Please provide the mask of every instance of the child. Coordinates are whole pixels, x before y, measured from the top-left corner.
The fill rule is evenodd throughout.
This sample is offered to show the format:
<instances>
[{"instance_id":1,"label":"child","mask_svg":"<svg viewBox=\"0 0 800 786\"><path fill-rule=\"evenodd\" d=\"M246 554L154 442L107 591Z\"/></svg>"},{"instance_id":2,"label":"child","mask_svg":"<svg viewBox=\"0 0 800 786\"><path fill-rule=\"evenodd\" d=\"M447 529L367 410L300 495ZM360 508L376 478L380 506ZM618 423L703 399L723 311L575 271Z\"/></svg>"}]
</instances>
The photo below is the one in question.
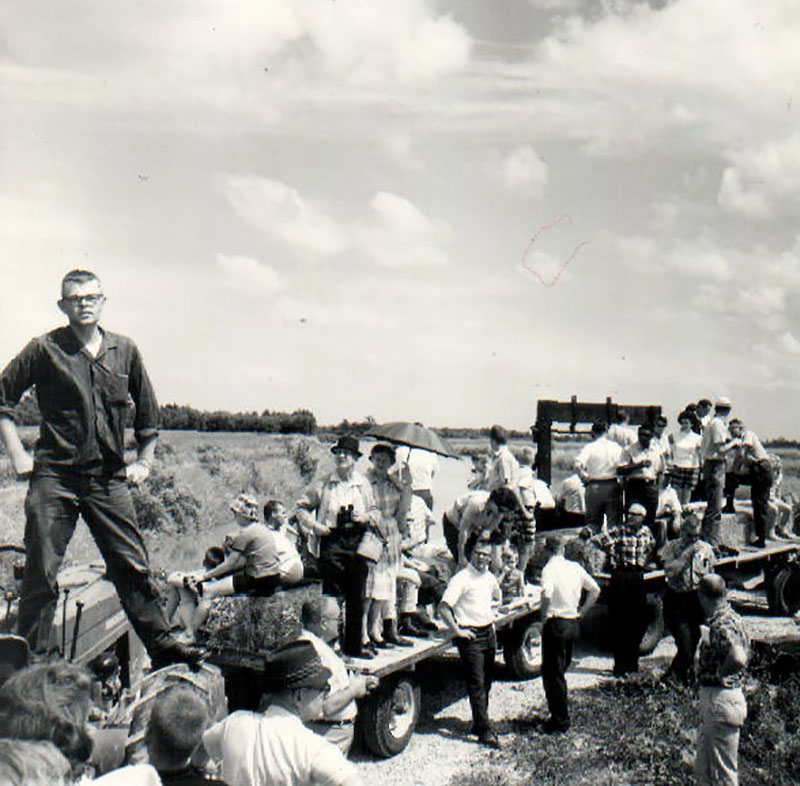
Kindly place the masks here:
<instances>
[{"instance_id":1,"label":"child","mask_svg":"<svg viewBox=\"0 0 800 786\"><path fill-rule=\"evenodd\" d=\"M503 569L499 578L499 582L502 594L502 600L504 604L508 603L517 598L522 598L525 594L525 580L521 570L518 568L519 558L518 552L512 548L508 548L503 553Z\"/></svg>"},{"instance_id":2,"label":"child","mask_svg":"<svg viewBox=\"0 0 800 786\"><path fill-rule=\"evenodd\" d=\"M303 577L303 566L296 549L283 535L259 523L258 503L252 496L242 493L231 503L230 508L239 527L239 531L226 537L225 545L228 555L221 564L213 568L186 578L187 587L205 599L241 593L263 596L271 595L282 585L297 584Z\"/></svg>"},{"instance_id":3,"label":"child","mask_svg":"<svg viewBox=\"0 0 800 786\"><path fill-rule=\"evenodd\" d=\"M473 733L477 734L480 743L499 749L500 743L489 719L488 700L492 682L495 656L497 643L494 625L495 611L501 600L501 591L496 578L489 570L492 551L492 544L477 532L469 537L464 550L469 561L466 567L456 573L448 584L440 605L440 615L452 633L459 652L473 717Z\"/></svg>"},{"instance_id":4,"label":"child","mask_svg":"<svg viewBox=\"0 0 800 786\"><path fill-rule=\"evenodd\" d=\"M786 501L781 495L782 476L782 459L776 454L769 454L769 459L772 470L772 483L769 494L769 505L772 518L772 530L779 539L795 539L792 532L793 522L793 508L791 503Z\"/></svg>"}]
</instances>

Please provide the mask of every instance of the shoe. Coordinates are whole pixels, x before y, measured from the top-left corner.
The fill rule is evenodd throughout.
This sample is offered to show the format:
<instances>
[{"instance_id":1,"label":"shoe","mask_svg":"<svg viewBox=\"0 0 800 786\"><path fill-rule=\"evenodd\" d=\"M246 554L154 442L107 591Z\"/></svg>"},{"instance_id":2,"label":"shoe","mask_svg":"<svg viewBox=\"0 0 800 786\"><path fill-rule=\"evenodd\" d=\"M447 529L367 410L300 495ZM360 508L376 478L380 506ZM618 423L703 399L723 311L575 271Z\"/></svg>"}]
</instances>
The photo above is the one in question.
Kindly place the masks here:
<instances>
[{"instance_id":1,"label":"shoe","mask_svg":"<svg viewBox=\"0 0 800 786\"><path fill-rule=\"evenodd\" d=\"M409 617L414 625L431 632L438 630L438 626L430 619L426 613L418 610L418 611L410 613Z\"/></svg>"},{"instance_id":2,"label":"shoe","mask_svg":"<svg viewBox=\"0 0 800 786\"><path fill-rule=\"evenodd\" d=\"M385 638L381 640L372 639L371 643L371 647L378 649L393 649L395 645L390 639Z\"/></svg>"},{"instance_id":3,"label":"shoe","mask_svg":"<svg viewBox=\"0 0 800 786\"><path fill-rule=\"evenodd\" d=\"M570 729L569 724L560 724L556 722L551 718L542 724L541 729L542 733L549 734L561 734L566 732Z\"/></svg>"},{"instance_id":4,"label":"shoe","mask_svg":"<svg viewBox=\"0 0 800 786\"><path fill-rule=\"evenodd\" d=\"M207 653L205 649L196 645L187 644L174 639L161 647L151 656L151 665L153 670L161 669L172 664L186 663L194 671L199 669Z\"/></svg>"},{"instance_id":5,"label":"shoe","mask_svg":"<svg viewBox=\"0 0 800 786\"><path fill-rule=\"evenodd\" d=\"M410 615L407 615L398 622L398 634L419 638L430 638L430 632L418 625Z\"/></svg>"},{"instance_id":6,"label":"shoe","mask_svg":"<svg viewBox=\"0 0 800 786\"><path fill-rule=\"evenodd\" d=\"M489 747L496 749L500 749L502 746L500 741L496 734L493 730L489 729L482 732L478 735L478 742Z\"/></svg>"},{"instance_id":7,"label":"shoe","mask_svg":"<svg viewBox=\"0 0 800 786\"><path fill-rule=\"evenodd\" d=\"M721 512L724 513L736 513L735 507L732 505L725 505L722 510Z\"/></svg>"},{"instance_id":8,"label":"shoe","mask_svg":"<svg viewBox=\"0 0 800 786\"><path fill-rule=\"evenodd\" d=\"M394 645L405 647L410 647L414 646L414 642L410 640L394 634L384 637L384 641Z\"/></svg>"},{"instance_id":9,"label":"shoe","mask_svg":"<svg viewBox=\"0 0 800 786\"><path fill-rule=\"evenodd\" d=\"M725 557L736 556L740 553L739 549L720 543L714 549L715 553L720 557ZM762 548L763 546L763 540L762 542Z\"/></svg>"},{"instance_id":10,"label":"shoe","mask_svg":"<svg viewBox=\"0 0 800 786\"><path fill-rule=\"evenodd\" d=\"M349 658L360 659L373 659L377 653L370 645L362 645L358 651L352 652L342 651L342 654Z\"/></svg>"},{"instance_id":11,"label":"shoe","mask_svg":"<svg viewBox=\"0 0 800 786\"><path fill-rule=\"evenodd\" d=\"M766 547L766 540L763 538L750 541L747 545L752 548L757 548L762 549Z\"/></svg>"}]
</instances>

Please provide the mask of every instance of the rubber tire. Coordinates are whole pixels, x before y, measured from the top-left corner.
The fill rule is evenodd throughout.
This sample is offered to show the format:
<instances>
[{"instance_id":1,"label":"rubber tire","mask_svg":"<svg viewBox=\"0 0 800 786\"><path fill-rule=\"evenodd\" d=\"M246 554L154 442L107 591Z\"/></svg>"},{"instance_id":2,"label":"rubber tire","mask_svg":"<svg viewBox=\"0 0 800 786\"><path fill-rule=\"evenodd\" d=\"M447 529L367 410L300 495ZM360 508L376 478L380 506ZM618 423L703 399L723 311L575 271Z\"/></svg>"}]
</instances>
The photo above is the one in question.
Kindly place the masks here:
<instances>
[{"instance_id":1,"label":"rubber tire","mask_svg":"<svg viewBox=\"0 0 800 786\"><path fill-rule=\"evenodd\" d=\"M646 614L647 624L639 648L640 655L648 655L654 650L664 635L665 627L662 596L658 593L648 593L646 597Z\"/></svg>"},{"instance_id":2,"label":"rubber tire","mask_svg":"<svg viewBox=\"0 0 800 786\"><path fill-rule=\"evenodd\" d=\"M529 679L540 674L541 670L541 637L543 624L537 616L526 618L519 624L514 625L507 635L504 645L504 657L506 665L513 677L519 680ZM533 657L530 650L531 646L535 646Z\"/></svg>"},{"instance_id":3,"label":"rubber tire","mask_svg":"<svg viewBox=\"0 0 800 786\"><path fill-rule=\"evenodd\" d=\"M800 571L796 565L790 564L782 568L772 579L773 592L770 607L770 612L777 615L786 616L793 616L800 608Z\"/></svg>"},{"instance_id":4,"label":"rubber tire","mask_svg":"<svg viewBox=\"0 0 800 786\"><path fill-rule=\"evenodd\" d=\"M376 755L386 758L396 755L405 749L416 727L420 713L421 695L420 688L413 674L406 672L397 672L382 679L376 689L364 697L359 707L359 720L364 742L369 750ZM411 706L406 710L401 734L392 727L395 715L395 702L397 698L410 702Z\"/></svg>"}]
</instances>

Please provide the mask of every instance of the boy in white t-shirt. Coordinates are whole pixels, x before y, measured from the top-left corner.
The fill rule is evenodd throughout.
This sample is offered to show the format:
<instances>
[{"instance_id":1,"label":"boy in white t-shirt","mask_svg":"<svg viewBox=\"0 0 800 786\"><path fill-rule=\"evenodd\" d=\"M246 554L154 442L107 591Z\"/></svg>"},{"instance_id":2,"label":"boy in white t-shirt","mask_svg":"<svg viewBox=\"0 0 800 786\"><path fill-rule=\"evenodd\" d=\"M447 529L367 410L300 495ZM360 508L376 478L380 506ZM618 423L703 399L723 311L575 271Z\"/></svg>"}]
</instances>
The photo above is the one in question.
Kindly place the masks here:
<instances>
[{"instance_id":1,"label":"boy in white t-shirt","mask_svg":"<svg viewBox=\"0 0 800 786\"><path fill-rule=\"evenodd\" d=\"M491 543L476 532L467 541L465 549L469 562L466 567L456 573L448 584L439 608L441 617L453 634L459 653L473 717L473 731L478 737L480 743L499 749L500 743L489 718L488 700L492 682L497 643L494 625L495 613L502 599L500 587L495 576L489 569L492 552Z\"/></svg>"}]
</instances>

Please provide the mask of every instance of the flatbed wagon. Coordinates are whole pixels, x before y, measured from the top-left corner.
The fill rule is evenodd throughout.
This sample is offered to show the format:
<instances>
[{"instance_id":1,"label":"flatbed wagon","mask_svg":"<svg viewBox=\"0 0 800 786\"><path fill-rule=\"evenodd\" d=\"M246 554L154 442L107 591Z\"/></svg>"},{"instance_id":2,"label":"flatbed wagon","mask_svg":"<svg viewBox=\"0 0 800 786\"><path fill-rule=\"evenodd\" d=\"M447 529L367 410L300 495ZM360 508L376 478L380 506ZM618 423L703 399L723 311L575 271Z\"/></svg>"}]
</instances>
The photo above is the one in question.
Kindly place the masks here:
<instances>
[{"instance_id":1,"label":"flatbed wagon","mask_svg":"<svg viewBox=\"0 0 800 786\"><path fill-rule=\"evenodd\" d=\"M444 654L454 648L453 637L444 627L431 638L406 637L413 642L412 646L382 650L373 659L345 658L349 670L377 678L379 685L359 701L358 723L366 746L377 756L389 757L401 752L407 745L417 725L421 704L421 691L415 672L419 663ZM498 645L502 647L505 663L511 674L520 679L527 679L539 673L541 664L540 588L529 585L529 595L499 608L495 622L498 636ZM209 660L220 667L263 671L266 653L217 647L212 649Z\"/></svg>"}]
</instances>

